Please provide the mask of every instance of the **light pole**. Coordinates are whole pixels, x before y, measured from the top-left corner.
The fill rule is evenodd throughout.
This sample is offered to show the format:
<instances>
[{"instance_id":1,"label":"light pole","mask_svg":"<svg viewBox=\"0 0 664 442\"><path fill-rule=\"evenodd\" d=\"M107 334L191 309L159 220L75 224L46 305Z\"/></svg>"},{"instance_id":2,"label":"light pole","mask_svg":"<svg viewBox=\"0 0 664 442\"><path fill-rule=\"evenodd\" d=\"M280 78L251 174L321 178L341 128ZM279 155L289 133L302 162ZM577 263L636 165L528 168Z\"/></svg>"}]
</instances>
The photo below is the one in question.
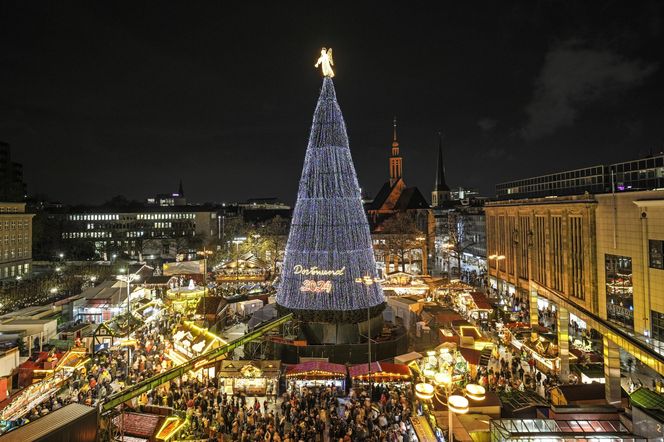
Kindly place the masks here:
<instances>
[{"instance_id":1,"label":"light pole","mask_svg":"<svg viewBox=\"0 0 664 442\"><path fill-rule=\"evenodd\" d=\"M372 339L371 334L371 324L370 307L367 307L367 329L368 357L368 374L369 388L370 398L372 398L373 388L371 377L371 343ZM381 279L372 277L367 274L366 276L355 279L355 282L362 284L365 290L365 295L368 287L374 284L382 281Z\"/></svg>"},{"instance_id":2,"label":"light pole","mask_svg":"<svg viewBox=\"0 0 664 442\"><path fill-rule=\"evenodd\" d=\"M236 246L236 290L239 290L239 245L243 243L248 238L244 237L234 237L233 242Z\"/></svg>"},{"instance_id":3,"label":"light pole","mask_svg":"<svg viewBox=\"0 0 664 442\"><path fill-rule=\"evenodd\" d=\"M135 274L117 275L116 277L118 280L126 282L127 288L127 340L129 340L130 336L131 306L130 308L131 303L130 296L131 292L130 289L130 285L132 281L140 279L140 275L133 273ZM129 378L129 371L131 363L131 358L130 354L131 350L129 345L126 346L127 352L127 359L126 378L125 383L128 387ZM126 270L124 269L119 269L123 274Z\"/></svg>"},{"instance_id":4,"label":"light pole","mask_svg":"<svg viewBox=\"0 0 664 442\"><path fill-rule=\"evenodd\" d=\"M203 251L199 251L196 253L203 256L204 264L203 287L204 288L203 293L203 316L204 322L206 319L206 301L205 301L207 290L207 264L208 256L213 254L213 252L208 250L204 247Z\"/></svg>"},{"instance_id":5,"label":"light pole","mask_svg":"<svg viewBox=\"0 0 664 442\"><path fill-rule=\"evenodd\" d=\"M426 380L415 385L416 396L420 399L426 402L431 401L434 396L443 404L448 407L448 422L449 436L448 441L453 442L453 414L466 414L469 410L469 403L467 398L477 401L483 401L485 398L485 388L477 384L467 384L461 392L455 389L453 374L454 361L452 361L447 370L441 370L442 366L438 364L438 371L437 372L431 368L426 368L421 372ZM448 351L441 349L441 355ZM433 356L434 352L430 352L429 356Z\"/></svg>"}]
</instances>

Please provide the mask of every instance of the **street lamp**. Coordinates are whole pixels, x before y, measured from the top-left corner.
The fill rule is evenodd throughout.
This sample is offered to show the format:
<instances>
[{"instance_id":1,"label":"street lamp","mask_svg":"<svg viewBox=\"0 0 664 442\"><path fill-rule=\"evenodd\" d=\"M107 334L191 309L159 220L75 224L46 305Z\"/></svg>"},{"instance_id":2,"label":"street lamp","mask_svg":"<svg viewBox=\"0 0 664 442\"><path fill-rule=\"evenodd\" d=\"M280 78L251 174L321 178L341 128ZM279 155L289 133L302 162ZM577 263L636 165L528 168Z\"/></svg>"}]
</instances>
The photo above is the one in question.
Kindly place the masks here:
<instances>
[{"instance_id":1,"label":"street lamp","mask_svg":"<svg viewBox=\"0 0 664 442\"><path fill-rule=\"evenodd\" d=\"M205 322L206 312L206 306L205 301L207 289L207 264L208 256L212 255L215 252L208 250L204 247L203 251L199 251L196 253L203 256L204 264L203 287L203 316Z\"/></svg>"},{"instance_id":2,"label":"street lamp","mask_svg":"<svg viewBox=\"0 0 664 442\"><path fill-rule=\"evenodd\" d=\"M125 282L127 286L127 311L128 315L131 315L130 300L130 295L131 293L130 288L131 282L135 281L140 279L140 275L136 274L130 274L126 275L117 275L116 278L121 281ZM120 269L121 272L124 273L126 269Z\"/></svg>"},{"instance_id":3,"label":"street lamp","mask_svg":"<svg viewBox=\"0 0 664 442\"><path fill-rule=\"evenodd\" d=\"M58 292L58 288L57 287L53 287L48 291L53 295L54 295Z\"/></svg>"},{"instance_id":4,"label":"street lamp","mask_svg":"<svg viewBox=\"0 0 664 442\"><path fill-rule=\"evenodd\" d=\"M235 237L232 242L236 245L236 290L239 290L239 245L243 243L248 238L244 237Z\"/></svg>"},{"instance_id":5,"label":"street lamp","mask_svg":"<svg viewBox=\"0 0 664 442\"><path fill-rule=\"evenodd\" d=\"M124 275L117 275L116 278L121 281L125 282L127 286L127 341L130 337L130 323L131 319L130 294L131 294L130 287L131 282L140 279L140 275L136 274L130 274ZM128 384L129 369L131 364L131 357L130 355L131 351L130 346L126 346L127 352L127 366L125 384ZM121 272L124 273L126 269L120 269Z\"/></svg>"},{"instance_id":6,"label":"street lamp","mask_svg":"<svg viewBox=\"0 0 664 442\"><path fill-rule=\"evenodd\" d=\"M461 395L457 394L450 394L452 391L452 378L450 373L445 376L440 377L436 376L435 380L438 387L442 387L446 390L447 400L446 402L438 398L442 404L448 405L448 420L449 442L453 442L453 414L466 414L469 410L469 402L467 397L476 401L483 401L485 398L485 388L476 384L467 384ZM437 382L439 379L444 382L441 383ZM442 375L447 373L438 373ZM434 387L434 395L436 391Z\"/></svg>"},{"instance_id":7,"label":"street lamp","mask_svg":"<svg viewBox=\"0 0 664 442\"><path fill-rule=\"evenodd\" d=\"M373 385L371 379L371 340L372 342L371 333L371 324L370 307L367 307L367 330L368 358L368 377L369 385L370 399L372 398L373 390ZM372 277L368 274L363 277L356 278L354 282L362 284L365 289L375 283L379 283L382 281L381 279Z\"/></svg>"}]
</instances>

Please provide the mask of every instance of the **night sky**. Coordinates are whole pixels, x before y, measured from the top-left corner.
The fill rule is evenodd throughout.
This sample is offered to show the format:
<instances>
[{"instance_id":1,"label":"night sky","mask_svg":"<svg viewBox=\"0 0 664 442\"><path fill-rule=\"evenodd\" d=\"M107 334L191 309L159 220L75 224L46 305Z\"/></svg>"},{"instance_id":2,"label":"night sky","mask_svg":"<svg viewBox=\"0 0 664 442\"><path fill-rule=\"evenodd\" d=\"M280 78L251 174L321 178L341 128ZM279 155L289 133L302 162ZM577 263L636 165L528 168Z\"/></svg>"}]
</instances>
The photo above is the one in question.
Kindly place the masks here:
<instances>
[{"instance_id":1,"label":"night sky","mask_svg":"<svg viewBox=\"0 0 664 442\"><path fill-rule=\"evenodd\" d=\"M436 10L426 2L358 2L351 8L339 2L224 2L220 1L88 2L6 0L0 3L0 140L11 142L14 159L23 163L29 194L41 193L65 202L101 203L120 193L138 200L155 193L175 191L181 178L189 201L230 201L275 196L289 203L294 202L313 112L322 79L314 65L322 45L334 48L337 96L346 120L356 169L364 194L374 195L387 178L393 115L397 115L406 184L418 186L428 199L435 175L436 130L442 129L449 186L477 187L491 197L497 182L566 169L635 158L664 150L663 2L651 1L606 1L436 2ZM245 10L231 10L226 3L247 3Z\"/></svg>"}]
</instances>

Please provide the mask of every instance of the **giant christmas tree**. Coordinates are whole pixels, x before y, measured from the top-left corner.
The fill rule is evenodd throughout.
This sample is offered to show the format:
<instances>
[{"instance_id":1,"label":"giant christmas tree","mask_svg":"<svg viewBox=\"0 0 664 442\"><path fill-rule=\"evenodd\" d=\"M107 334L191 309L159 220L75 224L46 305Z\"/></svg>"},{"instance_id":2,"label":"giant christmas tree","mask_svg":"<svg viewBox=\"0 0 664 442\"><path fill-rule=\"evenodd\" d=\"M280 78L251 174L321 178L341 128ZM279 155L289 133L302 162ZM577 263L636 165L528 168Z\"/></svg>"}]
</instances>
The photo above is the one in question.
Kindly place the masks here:
<instances>
[{"instance_id":1,"label":"giant christmas tree","mask_svg":"<svg viewBox=\"0 0 664 442\"><path fill-rule=\"evenodd\" d=\"M332 78L325 76L314 115L281 275L281 281L277 294L277 303L281 310L286 310L307 321L329 323L357 323L379 314L386 306L381 286L376 281L377 273L369 228L352 159L344 120L338 103Z\"/></svg>"}]
</instances>

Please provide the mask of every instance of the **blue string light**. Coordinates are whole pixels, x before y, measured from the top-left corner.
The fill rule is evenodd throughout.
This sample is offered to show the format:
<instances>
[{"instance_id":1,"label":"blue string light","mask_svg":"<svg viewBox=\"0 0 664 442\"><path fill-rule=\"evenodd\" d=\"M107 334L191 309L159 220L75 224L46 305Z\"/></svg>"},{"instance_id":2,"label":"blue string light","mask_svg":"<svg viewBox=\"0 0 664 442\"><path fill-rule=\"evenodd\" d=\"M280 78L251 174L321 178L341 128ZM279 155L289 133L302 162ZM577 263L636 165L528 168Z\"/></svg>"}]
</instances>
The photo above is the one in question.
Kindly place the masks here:
<instances>
[{"instance_id":1,"label":"blue string light","mask_svg":"<svg viewBox=\"0 0 664 442\"><path fill-rule=\"evenodd\" d=\"M360 189L351 156L345 123L338 103L332 79L325 77L314 115L281 275L281 281L277 294L277 303L279 307L295 313L303 319L326 322L357 322L367 317L367 309L372 309L372 317L386 306L381 284L362 285L355 280L366 276L378 278L368 223L363 207Z\"/></svg>"}]
</instances>

